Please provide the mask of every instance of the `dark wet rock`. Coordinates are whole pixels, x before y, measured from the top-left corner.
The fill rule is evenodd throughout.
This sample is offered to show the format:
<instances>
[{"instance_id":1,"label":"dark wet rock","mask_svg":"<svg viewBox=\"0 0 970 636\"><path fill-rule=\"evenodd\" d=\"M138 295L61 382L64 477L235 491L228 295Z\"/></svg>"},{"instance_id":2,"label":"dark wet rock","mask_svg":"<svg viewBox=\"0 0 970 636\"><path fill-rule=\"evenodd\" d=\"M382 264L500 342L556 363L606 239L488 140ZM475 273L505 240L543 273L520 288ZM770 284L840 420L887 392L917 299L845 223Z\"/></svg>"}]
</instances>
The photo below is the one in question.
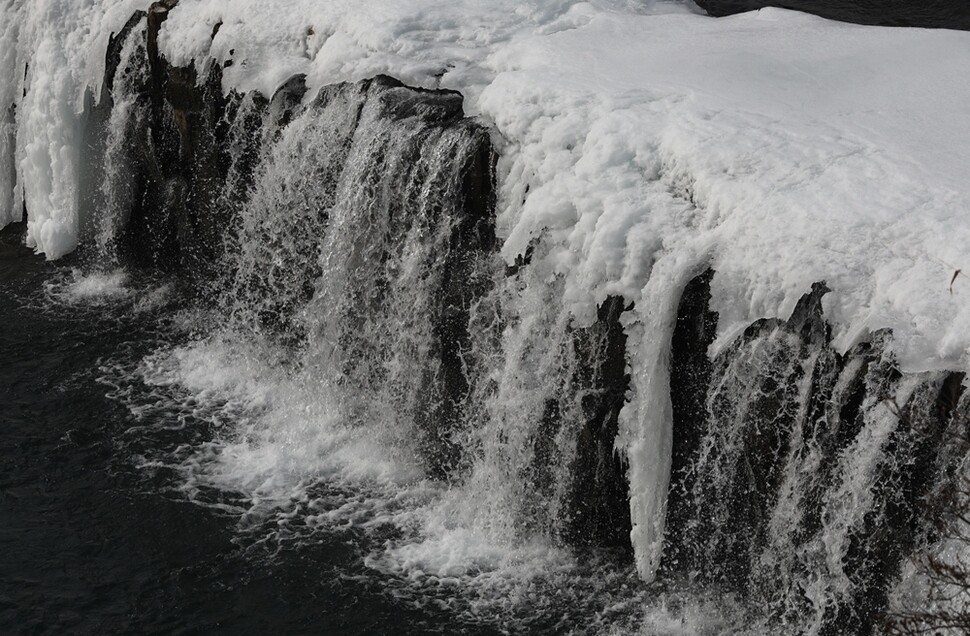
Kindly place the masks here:
<instances>
[{"instance_id":1,"label":"dark wet rock","mask_svg":"<svg viewBox=\"0 0 970 636\"><path fill-rule=\"evenodd\" d=\"M110 103L111 92L113 88L118 67L121 61L121 55L123 46L132 33L146 17L147 13L143 11L136 11L118 33L111 35L106 51L105 60L105 78L100 101L104 103Z\"/></svg>"},{"instance_id":2,"label":"dark wet rock","mask_svg":"<svg viewBox=\"0 0 970 636\"><path fill-rule=\"evenodd\" d=\"M964 0L696 0L697 4L711 15L720 17L767 7L776 7L812 13L826 18L859 24L883 26L939 28L970 30L970 4Z\"/></svg>"},{"instance_id":3,"label":"dark wet rock","mask_svg":"<svg viewBox=\"0 0 970 636\"><path fill-rule=\"evenodd\" d=\"M569 518L566 527L566 538L573 546L608 547L631 551L630 534L632 527L626 464L615 451L620 411L626 403L630 382L626 347L627 337L620 321L622 313L631 309L620 296L608 298L598 309L596 322L592 326L573 330L573 344L578 363L570 392L579 399L581 417L569 504Z\"/></svg>"},{"instance_id":4,"label":"dark wet rock","mask_svg":"<svg viewBox=\"0 0 970 636\"><path fill-rule=\"evenodd\" d=\"M158 52L157 35L175 2L157 2L148 10L145 49L149 81L139 92L150 114L135 145L143 150L132 168L137 196L119 244L125 259L137 265L161 270L189 272L198 280L215 277L214 269L223 252L232 223L232 211L246 199L245 189L227 196L223 189L233 160L229 155L228 135L246 96L222 90L222 67L211 63L200 76L195 66L181 67L171 66ZM352 85L341 84L323 88L307 109L320 108L343 92L358 91L368 99L381 99L385 117L394 121L416 116L439 127L472 126L464 116L459 92L410 88L392 78L380 76ZM242 136L247 145L233 167L244 185L257 164L262 138L260 129L282 130L302 108L307 89L304 76L297 76L284 83L269 100L261 96L249 96L255 107L246 112L243 126L251 132ZM464 206L474 219L460 224L456 230L461 239L495 244L490 228L483 229L481 208L493 206L492 165L495 156L485 130L478 128L479 149L465 166L459 167L466 182ZM109 46L105 91L110 91L123 42L146 14L139 11ZM355 130L347 129L348 143Z\"/></svg>"},{"instance_id":5,"label":"dark wet rock","mask_svg":"<svg viewBox=\"0 0 970 636\"><path fill-rule=\"evenodd\" d=\"M460 168L462 197L459 221L454 227L443 273L434 328L436 347L434 354L440 361L440 370L428 380L432 393L438 395L440 399L427 401L419 416L419 422L426 432L426 454L432 458L432 473L441 479L454 474L461 461L460 443L452 437L466 419L462 409L470 390L466 369L467 355L471 348L469 312L473 303L484 296L491 287L491 279L480 275L479 264L496 251L494 223L495 205L494 169L497 158L487 132L476 127L473 133L476 143Z\"/></svg>"},{"instance_id":6,"label":"dark wet rock","mask_svg":"<svg viewBox=\"0 0 970 636\"><path fill-rule=\"evenodd\" d=\"M714 272L709 269L688 283L681 297L671 347L671 395L673 420L672 469L672 485L668 493L666 543L663 555L665 566L675 568L682 556L680 552L683 545L680 534L686 526L691 512L689 506L693 480L690 470L691 462L698 451L707 418L706 397L713 369L708 350L715 338L718 314L709 310L710 296L710 285Z\"/></svg>"}]
</instances>

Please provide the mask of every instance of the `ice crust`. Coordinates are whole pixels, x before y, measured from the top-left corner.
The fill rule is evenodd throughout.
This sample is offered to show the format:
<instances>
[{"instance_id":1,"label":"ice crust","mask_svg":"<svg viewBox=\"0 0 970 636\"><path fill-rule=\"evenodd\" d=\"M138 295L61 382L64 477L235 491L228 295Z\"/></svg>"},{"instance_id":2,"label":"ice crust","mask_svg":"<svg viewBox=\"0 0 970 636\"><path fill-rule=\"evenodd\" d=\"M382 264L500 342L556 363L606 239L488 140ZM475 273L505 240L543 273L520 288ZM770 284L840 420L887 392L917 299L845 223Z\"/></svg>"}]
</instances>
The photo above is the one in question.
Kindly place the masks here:
<instances>
[{"instance_id":1,"label":"ice crust","mask_svg":"<svg viewBox=\"0 0 970 636\"><path fill-rule=\"evenodd\" d=\"M718 350L758 317L786 317L815 281L828 283L825 309L842 350L877 328L892 328L894 352L904 370L970 369L970 279L953 275L970 262L970 32L850 26L776 8L715 20L672 2L471 1L182 0L162 28L160 50L175 65L233 61L224 74L225 89L272 91L288 78L304 73L311 88L387 73L415 86L456 88L466 95L466 110L491 124L501 150L499 223L503 256L510 261L539 236L550 246L547 265L564 278L566 300L580 324L594 319L596 304L616 293L637 304L628 322L634 395L624 412L618 448L629 460L639 573L649 580L657 568L670 452L669 345L679 297L689 278L713 266L713 309L720 313ZM0 226L18 219L23 201L29 212L27 243L54 260L79 243L78 190L86 103L101 92L105 45L143 1L5 0L0 12ZM3 119L9 104L16 104L16 123Z\"/></svg>"}]
</instances>

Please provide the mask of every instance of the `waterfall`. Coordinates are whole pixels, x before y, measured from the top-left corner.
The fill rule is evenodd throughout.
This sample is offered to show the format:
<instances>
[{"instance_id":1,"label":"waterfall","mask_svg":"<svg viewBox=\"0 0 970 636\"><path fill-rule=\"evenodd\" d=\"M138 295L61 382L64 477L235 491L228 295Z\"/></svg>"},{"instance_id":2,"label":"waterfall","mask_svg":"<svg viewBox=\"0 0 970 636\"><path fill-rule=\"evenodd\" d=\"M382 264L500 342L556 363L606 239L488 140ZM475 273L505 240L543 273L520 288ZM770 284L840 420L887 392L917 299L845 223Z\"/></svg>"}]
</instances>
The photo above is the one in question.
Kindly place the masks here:
<instances>
[{"instance_id":1,"label":"waterfall","mask_svg":"<svg viewBox=\"0 0 970 636\"><path fill-rule=\"evenodd\" d=\"M132 20L115 42L105 81L108 105L92 210L98 265L151 269L177 277L207 322L171 360L207 358L212 342L230 341L246 355L226 356L235 373L270 367L283 397L250 396L247 375L227 400L246 424L224 436L240 446L304 445L307 428L333 426L416 469L407 486L420 482L451 506L444 526L469 528L505 547L537 541L581 555L609 553L621 568L638 556L643 576L678 581L737 595L792 634L871 633L890 605L908 561L937 540L923 512L926 498L944 487L963 458L947 433L967 414L960 373L903 373L894 357L890 330L874 331L847 351L838 351L823 309L824 283L811 287L787 319L760 319L711 357L718 319L709 302L713 269L691 280L684 290L664 289L670 304L645 309L620 295L606 296L584 323L573 315L555 241L543 228L511 266L500 257L496 180L517 176L498 173L496 131L466 115L461 93L410 87L385 75L308 90L306 76L293 76L272 95L224 89L222 79L232 60L177 67L159 55L157 40L165 6ZM16 113L11 107L0 121L0 165L11 165ZM150 358L140 366L147 384L177 384L168 361ZM303 489L321 451L311 447L286 466ZM230 485L261 506L265 481ZM12 195L15 174L1 171L0 195ZM630 440L646 422L655 427L633 452ZM258 416L277 405L293 422ZM13 215L12 203L0 197L0 214ZM309 394L326 406L298 403Z\"/></svg>"},{"instance_id":2,"label":"waterfall","mask_svg":"<svg viewBox=\"0 0 970 636\"><path fill-rule=\"evenodd\" d=\"M299 81L277 94L265 109L260 132L262 151L244 204L240 208L222 267L228 274L222 303L235 328L269 334L299 351L300 363L321 379L321 390L334 397L345 419L382 428L382 437L416 445L430 475L458 483L477 504L470 516L488 532L511 539L537 533L585 545L607 535L607 544L628 545L629 522L623 474L611 446L625 391L599 377L610 356L622 383L625 363L622 351L608 350L607 316L592 328L576 330L561 300L561 288L548 283L549 272L525 265L513 273L497 258L491 208L492 150L485 130L461 116L459 95L414 91L384 77L370 81L332 86L304 104ZM595 503L576 490L581 465L594 467L583 483L620 490ZM612 417L612 432L582 443L589 422L597 417L596 430ZM604 513L618 518L607 524Z\"/></svg>"},{"instance_id":3,"label":"waterfall","mask_svg":"<svg viewBox=\"0 0 970 636\"><path fill-rule=\"evenodd\" d=\"M15 162L17 129L16 120L16 91L20 84L16 79L18 70L16 48L12 46L4 46L0 52L0 226L20 220L21 214L17 209L18 197L15 193L17 179ZM16 41L20 24L13 14L13 7L0 7L0 17L5 22L0 28L0 41L9 42Z\"/></svg>"},{"instance_id":4,"label":"waterfall","mask_svg":"<svg viewBox=\"0 0 970 636\"><path fill-rule=\"evenodd\" d=\"M509 543L539 536L573 546L632 548L628 477L625 457L614 448L622 409L632 399L622 297L607 298L591 326L579 326L564 302L564 280L546 257L549 239L541 235L513 267L498 259L494 220L494 154L487 129L463 116L461 95L445 91L415 90L387 77L329 86L312 96L297 76L267 99L253 93L218 96L220 69L211 66L205 74L164 66L166 99L146 114L134 96L151 75L139 30L125 44L116 76L103 192L110 201L126 197L112 169L124 170L126 144L144 117L154 117L154 157L140 160L145 192L163 192L162 205L139 211L142 236L133 245L156 240L159 217L171 224L165 235L182 271L199 280L198 263L209 262L202 285L232 332L276 342L346 423L367 429L399 451L419 457L425 473L463 494L462 521ZM718 318L707 308L711 271L686 286L672 339L673 467L662 569L737 591L766 607L770 616L807 633L824 634L840 623L865 632L875 624L907 557L929 539L918 506L945 468L940 465L950 413L941 396L959 386L960 378L946 374L901 374L890 352L891 333L879 332L844 355L836 352L822 310L823 284L807 293L788 320L759 320L712 360L707 356ZM891 537L879 529L884 523L899 528Z\"/></svg>"},{"instance_id":5,"label":"waterfall","mask_svg":"<svg viewBox=\"0 0 970 636\"><path fill-rule=\"evenodd\" d=\"M134 203L135 189L131 179L131 165L136 159L134 155L141 150L138 146L143 132L146 128L147 106L144 97L149 79L145 59L145 26L140 19L137 26L121 37L119 58L110 82L106 86L111 102L110 113L105 129L103 173L98 189L100 210L96 217L95 242L101 261L107 265L116 261L116 246Z\"/></svg>"},{"instance_id":6,"label":"waterfall","mask_svg":"<svg viewBox=\"0 0 970 636\"><path fill-rule=\"evenodd\" d=\"M473 351L478 367L468 409L472 419L463 446L478 450L466 488L475 502L475 520L502 535L523 537L537 532L574 545L629 548L630 517L624 464L613 448L619 411L625 402L628 382L622 330L616 321L624 306L620 299L611 299L601 306L599 319L589 328L577 328L563 301L563 282L544 263L543 246L540 241L530 263L501 272L492 292L474 309L472 323L479 335Z\"/></svg>"},{"instance_id":7,"label":"waterfall","mask_svg":"<svg viewBox=\"0 0 970 636\"><path fill-rule=\"evenodd\" d=\"M107 155L118 168L135 174L134 210L118 241L128 261L181 271L217 308L227 330L270 341L290 352L291 362L326 395L339 420L370 428L400 452L419 456L427 474L463 490L476 505L465 512L471 524L507 542L535 535L575 545L629 548L629 513L624 461L612 450L619 412L628 396L620 297L605 302L594 325L578 329L562 300L562 288L542 260L508 269L498 256L494 225L494 154L487 129L463 116L459 93L411 89L387 77L330 86L310 96L301 76L289 80L269 100L255 93L218 95L221 69L179 69L151 57L152 28L128 35L114 78L115 96ZM147 108L137 90L148 81L166 97ZM146 148L134 161L123 161L134 137Z\"/></svg>"},{"instance_id":8,"label":"waterfall","mask_svg":"<svg viewBox=\"0 0 970 636\"><path fill-rule=\"evenodd\" d=\"M961 375L941 373L901 374L889 349L890 335L880 331L842 356L833 350L820 303L827 289L818 285L800 301L789 321L765 320L752 325L732 346L699 368L686 337L675 355L696 372L675 375L675 437L679 437L671 494L667 556L673 569L685 570L690 576L738 590L764 604L775 618L805 634L826 634L838 630L869 634L887 609L888 597L907 559L931 537L924 498L943 484L954 462L948 451L957 441L946 429L960 424ZM681 307L681 330L698 329L701 343L705 342L704 321L711 319L701 298L710 276L695 280Z\"/></svg>"},{"instance_id":9,"label":"waterfall","mask_svg":"<svg viewBox=\"0 0 970 636\"><path fill-rule=\"evenodd\" d=\"M298 341L304 351L304 362L324 379L325 390L336 395L348 419L379 423L402 436L420 436L432 471L443 475L455 460L450 432L462 419L460 412L467 389L462 367L469 341L467 312L478 291L488 282L492 240L488 191L480 186L491 178L491 153L486 132L461 117L459 95L444 93L424 96L383 77L372 81L330 87L294 113L286 126L270 133L246 203L240 209L226 258L226 311L237 326L275 333L289 342ZM267 126L275 127L272 106L267 112Z\"/></svg>"},{"instance_id":10,"label":"waterfall","mask_svg":"<svg viewBox=\"0 0 970 636\"><path fill-rule=\"evenodd\" d=\"M0 222L5 224L19 220L16 210L14 189L16 182L16 173L13 160L16 142L16 109L12 103L5 110L0 121L0 166L4 167L0 172Z\"/></svg>"}]
</instances>

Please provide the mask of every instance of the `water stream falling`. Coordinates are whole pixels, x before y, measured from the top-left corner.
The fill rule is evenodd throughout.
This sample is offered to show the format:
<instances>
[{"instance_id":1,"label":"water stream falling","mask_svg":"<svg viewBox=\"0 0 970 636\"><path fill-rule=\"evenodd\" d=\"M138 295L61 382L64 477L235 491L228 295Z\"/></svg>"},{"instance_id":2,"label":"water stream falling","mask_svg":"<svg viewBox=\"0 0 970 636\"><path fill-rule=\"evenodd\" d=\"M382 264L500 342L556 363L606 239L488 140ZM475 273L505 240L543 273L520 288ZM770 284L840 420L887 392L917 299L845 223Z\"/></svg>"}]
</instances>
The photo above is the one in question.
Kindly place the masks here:
<instances>
[{"instance_id":1,"label":"water stream falling","mask_svg":"<svg viewBox=\"0 0 970 636\"><path fill-rule=\"evenodd\" d=\"M673 530L668 537L670 558L697 578L741 590L764 603L774 618L804 634L870 633L879 623L904 562L932 535L925 503L935 489L943 487L962 460L951 451L960 444L950 427L966 427L960 374L934 373L902 375L888 350L889 334L881 332L841 356L830 347L830 331L823 318L820 300L828 290L820 284L799 303L789 321L762 321L751 326L732 346L713 360L699 383L708 387L700 404L681 400L678 424L696 426L682 445L670 501ZM688 375L674 391L693 390L699 379Z\"/></svg>"},{"instance_id":2,"label":"water stream falling","mask_svg":"<svg viewBox=\"0 0 970 636\"><path fill-rule=\"evenodd\" d=\"M2 157L2 164L8 168L0 171L0 199L0 221L7 222L19 220L16 213L14 203L15 197L14 192L16 181L16 173L13 158L15 154L16 137L15 116L15 107L11 104L0 116L0 157Z\"/></svg>"},{"instance_id":3,"label":"water stream falling","mask_svg":"<svg viewBox=\"0 0 970 636\"><path fill-rule=\"evenodd\" d=\"M95 240L96 249L105 264L117 264L116 244L134 205L135 186L130 179L135 153L144 151L139 142L147 124L147 106L142 96L148 81L148 70L145 64L145 28L143 24L123 40L119 62L110 87L111 109L107 123L103 165L103 176L98 188L100 212L96 219Z\"/></svg>"}]
</instances>

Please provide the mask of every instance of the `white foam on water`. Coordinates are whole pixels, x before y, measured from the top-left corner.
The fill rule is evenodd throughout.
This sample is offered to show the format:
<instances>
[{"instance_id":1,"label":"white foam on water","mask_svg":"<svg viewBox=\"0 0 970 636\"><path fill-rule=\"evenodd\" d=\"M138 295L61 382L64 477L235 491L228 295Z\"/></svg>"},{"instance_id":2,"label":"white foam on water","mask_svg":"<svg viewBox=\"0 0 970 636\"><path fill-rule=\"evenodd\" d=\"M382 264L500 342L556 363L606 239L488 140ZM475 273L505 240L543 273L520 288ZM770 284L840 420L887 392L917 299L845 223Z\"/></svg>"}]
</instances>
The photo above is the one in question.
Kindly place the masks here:
<instances>
[{"instance_id":1,"label":"white foam on water","mask_svg":"<svg viewBox=\"0 0 970 636\"><path fill-rule=\"evenodd\" d=\"M314 368L293 364L292 352L245 334L224 331L176 346L165 346L135 364L124 360L105 367L103 381L113 387L110 395L127 403L135 424L125 435L127 445L140 450L135 460L145 471L167 470L178 476L173 488L193 501L236 517L240 534L260 545L313 542L316 533L353 532L363 536L363 564L386 593L404 603L447 610L462 622L497 625L513 631L537 625L573 633L633 633L647 615L643 634L719 634L738 623L713 599L701 602L685 589L649 588L640 581L634 568L608 556L580 558L540 534L524 541L476 523L474 488L428 481L416 451L377 422L347 421ZM185 438L166 449L155 442L139 443L156 434L176 431ZM182 326L193 328L206 321L204 316L187 314ZM204 438L193 435L208 428Z\"/></svg>"},{"instance_id":2,"label":"white foam on water","mask_svg":"<svg viewBox=\"0 0 970 636\"><path fill-rule=\"evenodd\" d=\"M110 269L75 267L58 272L48 280L32 302L36 311L49 312L80 312L85 315L90 312L102 312L111 316L125 314L162 315L177 297L174 283L166 281L134 276L124 268Z\"/></svg>"},{"instance_id":3,"label":"white foam on water","mask_svg":"<svg viewBox=\"0 0 970 636\"><path fill-rule=\"evenodd\" d=\"M326 387L313 377L311 370L287 370L280 360L279 353L255 344L231 344L226 335L211 339L143 360L139 371L147 383L154 386L178 385L203 402L212 401L231 412L252 414L238 422L231 435L223 439L219 457L206 474L212 485L250 491L258 498L279 496L295 483L317 479L353 482L369 482L394 488L405 487L420 480L424 475L399 452L389 457L374 430L340 421L328 398Z\"/></svg>"},{"instance_id":4,"label":"white foam on water","mask_svg":"<svg viewBox=\"0 0 970 636\"><path fill-rule=\"evenodd\" d=\"M47 294L53 299L68 303L85 303L92 304L105 303L128 296L131 292L127 285L129 276L127 272L123 270L85 272L80 269L72 269L69 275L56 279L48 284Z\"/></svg>"}]
</instances>

